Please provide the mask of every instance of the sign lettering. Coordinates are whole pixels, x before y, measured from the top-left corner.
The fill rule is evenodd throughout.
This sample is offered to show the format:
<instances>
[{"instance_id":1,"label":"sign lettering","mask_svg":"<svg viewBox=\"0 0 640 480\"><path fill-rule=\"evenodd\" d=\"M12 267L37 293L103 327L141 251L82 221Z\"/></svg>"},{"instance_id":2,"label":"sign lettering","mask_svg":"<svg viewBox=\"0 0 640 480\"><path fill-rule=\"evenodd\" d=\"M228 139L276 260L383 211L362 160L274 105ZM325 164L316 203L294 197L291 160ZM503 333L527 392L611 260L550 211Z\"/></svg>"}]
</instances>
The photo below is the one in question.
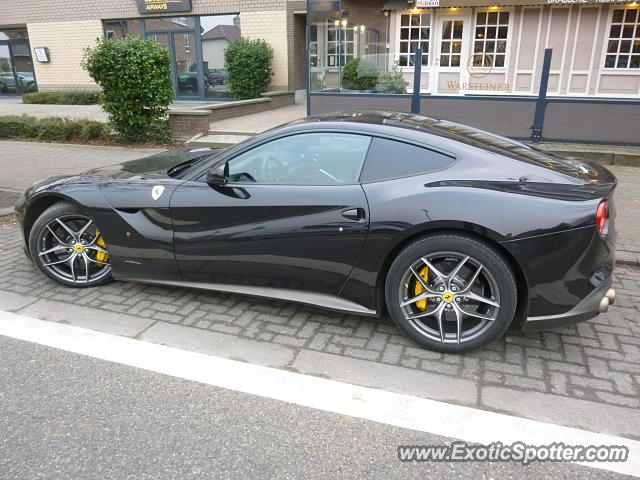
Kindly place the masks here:
<instances>
[{"instance_id":1,"label":"sign lettering","mask_svg":"<svg viewBox=\"0 0 640 480\"><path fill-rule=\"evenodd\" d=\"M137 0L137 4L139 13L159 13L172 12L187 12L191 11L191 0Z\"/></svg>"},{"instance_id":2,"label":"sign lettering","mask_svg":"<svg viewBox=\"0 0 640 480\"><path fill-rule=\"evenodd\" d=\"M418 8L439 7L440 5L440 0L416 0L416 7Z\"/></svg>"}]
</instances>

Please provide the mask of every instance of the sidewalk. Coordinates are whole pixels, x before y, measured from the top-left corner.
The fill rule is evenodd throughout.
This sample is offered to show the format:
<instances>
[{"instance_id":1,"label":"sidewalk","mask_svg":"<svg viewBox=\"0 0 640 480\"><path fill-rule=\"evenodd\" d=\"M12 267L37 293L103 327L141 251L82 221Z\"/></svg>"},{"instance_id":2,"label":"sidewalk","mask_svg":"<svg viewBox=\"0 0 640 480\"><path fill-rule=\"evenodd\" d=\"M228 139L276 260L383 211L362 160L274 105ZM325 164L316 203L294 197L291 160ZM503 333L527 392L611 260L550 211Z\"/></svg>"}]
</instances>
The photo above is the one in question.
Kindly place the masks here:
<instances>
[{"instance_id":1,"label":"sidewalk","mask_svg":"<svg viewBox=\"0 0 640 480\"><path fill-rule=\"evenodd\" d=\"M23 104L21 98L17 97L11 97L7 98L0 98L0 116L15 115L27 115L39 118L50 117L61 117L73 119L93 120L103 122L107 122L107 115L99 105L59 105Z\"/></svg>"},{"instance_id":2,"label":"sidewalk","mask_svg":"<svg viewBox=\"0 0 640 480\"><path fill-rule=\"evenodd\" d=\"M13 212L13 205L21 192L33 182L42 178L58 175L77 173L94 168L113 164L150 155L162 151L155 149L139 149L120 147L83 145L18 141L0 141L0 170L2 174L0 178L0 215Z\"/></svg>"},{"instance_id":3,"label":"sidewalk","mask_svg":"<svg viewBox=\"0 0 640 480\"><path fill-rule=\"evenodd\" d=\"M73 119L80 119L93 120L103 122L107 122L107 115L102 109L100 105L56 105L26 104L22 103L22 99L18 97L0 97L0 116L11 115L27 115L39 118L50 117L61 117ZM186 101L172 103L170 108L189 109L209 104L210 102L205 103L201 102Z\"/></svg>"}]
</instances>

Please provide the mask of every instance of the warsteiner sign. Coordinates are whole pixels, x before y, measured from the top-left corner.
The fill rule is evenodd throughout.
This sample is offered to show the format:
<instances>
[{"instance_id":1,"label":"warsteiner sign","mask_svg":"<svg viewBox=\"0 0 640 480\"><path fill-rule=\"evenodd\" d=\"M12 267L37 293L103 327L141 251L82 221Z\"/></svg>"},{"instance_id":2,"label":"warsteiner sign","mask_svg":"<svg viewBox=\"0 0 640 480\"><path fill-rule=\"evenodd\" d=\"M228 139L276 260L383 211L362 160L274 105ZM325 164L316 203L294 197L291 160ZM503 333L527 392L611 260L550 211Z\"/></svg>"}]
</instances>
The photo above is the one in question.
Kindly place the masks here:
<instances>
[{"instance_id":1,"label":"warsteiner sign","mask_svg":"<svg viewBox=\"0 0 640 480\"><path fill-rule=\"evenodd\" d=\"M154 13L177 12L191 12L191 0L137 0L138 9L139 13Z\"/></svg>"}]
</instances>

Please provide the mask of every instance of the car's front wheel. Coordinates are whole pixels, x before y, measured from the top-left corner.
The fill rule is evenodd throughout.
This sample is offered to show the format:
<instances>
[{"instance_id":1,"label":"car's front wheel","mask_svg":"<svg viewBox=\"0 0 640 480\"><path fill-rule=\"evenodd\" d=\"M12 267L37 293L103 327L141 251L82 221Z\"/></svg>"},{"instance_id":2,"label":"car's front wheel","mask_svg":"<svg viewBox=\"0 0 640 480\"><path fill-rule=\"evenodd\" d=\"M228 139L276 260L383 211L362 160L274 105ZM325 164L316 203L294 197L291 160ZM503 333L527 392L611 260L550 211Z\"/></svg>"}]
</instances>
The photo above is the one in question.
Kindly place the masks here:
<instances>
[{"instance_id":1,"label":"car's front wheel","mask_svg":"<svg viewBox=\"0 0 640 480\"><path fill-rule=\"evenodd\" d=\"M425 348L441 352L462 353L484 346L504 334L514 317L517 301L516 281L507 261L497 250L473 238L458 234L437 234L414 242L401 251L392 264L388 273L385 288L386 303L392 319L400 329Z\"/></svg>"},{"instance_id":2,"label":"car's front wheel","mask_svg":"<svg viewBox=\"0 0 640 480\"><path fill-rule=\"evenodd\" d=\"M89 217L76 205L66 202L60 202L52 206L44 212L40 216L34 223L29 235L29 250L34 263L49 277L66 286L81 288L104 284L111 280L111 266L109 262L109 254L99 229L93 220Z\"/></svg>"}]
</instances>

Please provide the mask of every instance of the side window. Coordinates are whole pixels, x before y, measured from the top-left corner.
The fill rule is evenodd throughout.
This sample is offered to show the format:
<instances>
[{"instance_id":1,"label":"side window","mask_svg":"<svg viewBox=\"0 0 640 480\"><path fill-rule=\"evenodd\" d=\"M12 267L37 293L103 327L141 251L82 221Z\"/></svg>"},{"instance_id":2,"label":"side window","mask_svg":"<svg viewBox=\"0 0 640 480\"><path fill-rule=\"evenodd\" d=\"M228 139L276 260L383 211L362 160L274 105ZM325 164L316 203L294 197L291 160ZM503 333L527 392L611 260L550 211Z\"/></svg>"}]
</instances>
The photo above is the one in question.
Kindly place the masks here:
<instances>
[{"instance_id":1,"label":"side window","mask_svg":"<svg viewBox=\"0 0 640 480\"><path fill-rule=\"evenodd\" d=\"M399 178L423 174L441 170L447 168L455 162L454 158L431 150L402 142L381 138L373 138L361 177L361 183L375 182L388 179Z\"/></svg>"},{"instance_id":2,"label":"side window","mask_svg":"<svg viewBox=\"0 0 640 480\"><path fill-rule=\"evenodd\" d=\"M247 183L301 185L332 185L357 183L371 139L365 135L333 133L304 133L275 140L261 145L241 154L229 161L229 182L234 183Z\"/></svg>"}]
</instances>

